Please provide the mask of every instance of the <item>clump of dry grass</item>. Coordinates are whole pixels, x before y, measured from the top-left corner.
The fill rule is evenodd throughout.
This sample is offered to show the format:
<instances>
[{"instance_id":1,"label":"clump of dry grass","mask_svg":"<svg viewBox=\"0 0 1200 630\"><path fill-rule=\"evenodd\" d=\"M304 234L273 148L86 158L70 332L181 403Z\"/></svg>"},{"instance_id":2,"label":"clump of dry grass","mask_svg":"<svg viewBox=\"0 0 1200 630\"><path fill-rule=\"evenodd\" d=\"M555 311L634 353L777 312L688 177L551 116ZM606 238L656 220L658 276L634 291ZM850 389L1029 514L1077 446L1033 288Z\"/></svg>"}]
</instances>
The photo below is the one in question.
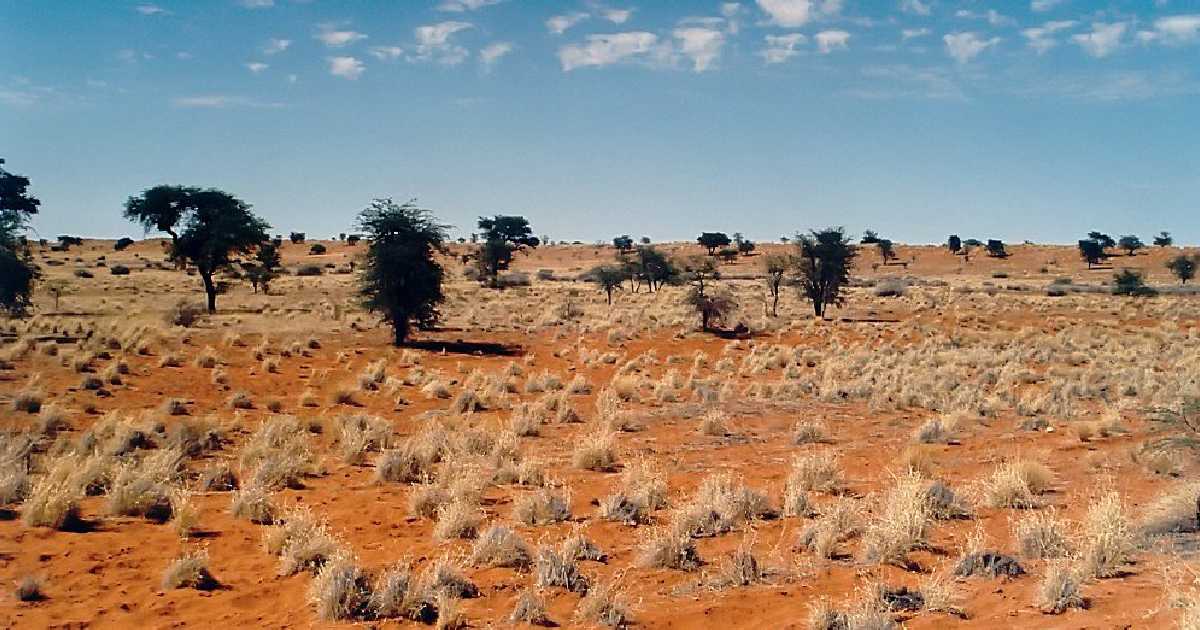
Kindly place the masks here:
<instances>
[{"instance_id":1,"label":"clump of dry grass","mask_svg":"<svg viewBox=\"0 0 1200 630\"><path fill-rule=\"evenodd\" d=\"M483 521L483 516L477 504L466 500L455 500L437 507L437 520L432 533L436 539L445 540L460 538L468 539L475 538Z\"/></svg>"},{"instance_id":2,"label":"clump of dry grass","mask_svg":"<svg viewBox=\"0 0 1200 630\"><path fill-rule=\"evenodd\" d=\"M1044 614L1060 614L1071 608L1086 608L1086 602L1081 593L1082 581L1077 570L1067 562L1062 560L1052 562L1048 565L1042 579L1038 585L1035 603Z\"/></svg>"},{"instance_id":3,"label":"clump of dry grass","mask_svg":"<svg viewBox=\"0 0 1200 630\"><path fill-rule=\"evenodd\" d=\"M359 567L356 559L347 551L343 551L324 563L311 583L308 594L309 601L313 604L320 619L330 621L364 618L370 610L370 587L367 577Z\"/></svg>"},{"instance_id":4,"label":"clump of dry grass","mask_svg":"<svg viewBox=\"0 0 1200 630\"><path fill-rule=\"evenodd\" d=\"M165 571L161 582L162 590L170 590L184 588L193 588L199 590L214 590L220 586L219 582L213 577L208 568L209 558L207 550L197 550L184 555L172 562Z\"/></svg>"},{"instance_id":5,"label":"clump of dry grass","mask_svg":"<svg viewBox=\"0 0 1200 630\"><path fill-rule=\"evenodd\" d=\"M823 422L812 420L803 420L796 423L792 428L792 443L798 445L807 444L826 443L831 442L827 427Z\"/></svg>"},{"instance_id":6,"label":"clump of dry grass","mask_svg":"<svg viewBox=\"0 0 1200 630\"><path fill-rule=\"evenodd\" d=\"M525 525L546 525L566 521L571 518L569 489L560 489L549 485L539 488L531 493L525 494L514 501L512 517L515 521Z\"/></svg>"},{"instance_id":7,"label":"clump of dry grass","mask_svg":"<svg viewBox=\"0 0 1200 630\"><path fill-rule=\"evenodd\" d=\"M934 519L943 520L966 518L971 515L971 508L966 499L954 491L949 485L942 481L935 481L926 488L929 504L930 514Z\"/></svg>"},{"instance_id":8,"label":"clump of dry grass","mask_svg":"<svg viewBox=\"0 0 1200 630\"><path fill-rule=\"evenodd\" d=\"M601 472L609 472L615 469L618 461L615 442L615 434L610 430L601 428L601 430L582 436L572 452L572 462L576 468Z\"/></svg>"},{"instance_id":9,"label":"clump of dry grass","mask_svg":"<svg viewBox=\"0 0 1200 630\"><path fill-rule=\"evenodd\" d=\"M979 491L984 505L995 508L1033 508L1039 505L1039 496L1048 490L1053 481L1053 473L1044 465L1028 460L1017 460L1001 464L995 469L990 477L982 482Z\"/></svg>"},{"instance_id":10,"label":"clump of dry grass","mask_svg":"<svg viewBox=\"0 0 1200 630\"><path fill-rule=\"evenodd\" d=\"M640 542L638 550L638 565L646 567L675 569L685 571L691 571L700 567L702 563L699 552L690 532L685 525L676 522L666 527L655 528Z\"/></svg>"},{"instance_id":11,"label":"clump of dry grass","mask_svg":"<svg viewBox=\"0 0 1200 630\"><path fill-rule=\"evenodd\" d=\"M333 424L337 450L344 462L351 465L358 465L364 462L366 453L379 451L390 447L392 439L392 425L382 418L365 414L341 415Z\"/></svg>"},{"instance_id":12,"label":"clump of dry grass","mask_svg":"<svg viewBox=\"0 0 1200 630\"><path fill-rule=\"evenodd\" d=\"M1139 524L1139 531L1142 536L1150 538L1175 533L1200 531L1200 523L1198 519L1197 507L1200 503L1200 482L1188 481L1169 488L1157 497L1145 510Z\"/></svg>"},{"instance_id":13,"label":"clump of dry grass","mask_svg":"<svg viewBox=\"0 0 1200 630\"><path fill-rule=\"evenodd\" d=\"M231 496L230 509L231 514L236 518L244 519L257 524L270 524L276 521L278 510L273 502L270 489L258 483L252 483L234 491Z\"/></svg>"},{"instance_id":14,"label":"clump of dry grass","mask_svg":"<svg viewBox=\"0 0 1200 630\"><path fill-rule=\"evenodd\" d=\"M513 610L509 617L510 622L514 624L523 623L538 626L544 626L548 627L554 625L547 612L544 597L537 591L533 589L526 589L515 599Z\"/></svg>"},{"instance_id":15,"label":"clump of dry grass","mask_svg":"<svg viewBox=\"0 0 1200 630\"><path fill-rule=\"evenodd\" d=\"M648 523L652 520L652 513L667 506L667 483L660 472L654 469L648 460L639 460L629 464L621 474L621 479L616 492L600 501L600 518L611 521L616 521L632 525L640 525Z\"/></svg>"},{"instance_id":16,"label":"clump of dry grass","mask_svg":"<svg viewBox=\"0 0 1200 630\"><path fill-rule=\"evenodd\" d=\"M861 531L863 518L862 509L857 502L850 498L840 497L830 503L826 503L815 521L806 526L801 532L798 541L799 545L813 552L814 556L823 559L831 559L837 554L838 545L858 535Z\"/></svg>"},{"instance_id":17,"label":"clump of dry grass","mask_svg":"<svg viewBox=\"0 0 1200 630\"><path fill-rule=\"evenodd\" d=\"M297 418L290 416L274 416L262 424L247 440L239 456L240 464L244 470L252 470L251 483L273 489L288 487L300 487L302 479L316 472L316 459L310 448L306 428Z\"/></svg>"},{"instance_id":18,"label":"clump of dry grass","mask_svg":"<svg viewBox=\"0 0 1200 630\"><path fill-rule=\"evenodd\" d=\"M37 386L38 379L36 376L30 378L29 382L24 387L13 394L11 406L14 411L23 412L34 414L39 412L41 408L46 394Z\"/></svg>"},{"instance_id":19,"label":"clump of dry grass","mask_svg":"<svg viewBox=\"0 0 1200 630\"><path fill-rule=\"evenodd\" d=\"M728 414L718 409L708 409L701 417L699 425L699 431L704 435L716 437L724 437L729 435L729 419Z\"/></svg>"},{"instance_id":20,"label":"clump of dry grass","mask_svg":"<svg viewBox=\"0 0 1200 630\"><path fill-rule=\"evenodd\" d=\"M490 525L478 538L473 545L470 562L476 566L513 568L521 570L527 570L533 562L532 554L530 548L518 534L509 528L501 525Z\"/></svg>"},{"instance_id":21,"label":"clump of dry grass","mask_svg":"<svg viewBox=\"0 0 1200 630\"><path fill-rule=\"evenodd\" d=\"M456 598L473 598L479 596L479 590L477 586L464 576L461 568L455 561L443 556L428 567L422 577L422 582L429 591L441 595L445 595Z\"/></svg>"},{"instance_id":22,"label":"clump of dry grass","mask_svg":"<svg viewBox=\"0 0 1200 630\"><path fill-rule=\"evenodd\" d=\"M1089 509L1082 523L1081 539L1078 548L1078 570L1083 578L1099 577L1104 578L1118 576L1130 562L1136 547L1136 539L1127 510L1121 497L1116 491L1109 491L1096 500Z\"/></svg>"},{"instance_id":23,"label":"clump of dry grass","mask_svg":"<svg viewBox=\"0 0 1200 630\"><path fill-rule=\"evenodd\" d=\"M575 617L578 621L592 623L613 628L622 628L628 626L632 621L629 607L615 582L609 582L596 584L580 602L575 611Z\"/></svg>"},{"instance_id":24,"label":"clump of dry grass","mask_svg":"<svg viewBox=\"0 0 1200 630\"><path fill-rule=\"evenodd\" d=\"M170 523L177 535L186 540L195 533L199 520L199 513L194 503L191 499L191 493L182 489L175 489L170 496L171 519Z\"/></svg>"},{"instance_id":25,"label":"clump of dry grass","mask_svg":"<svg viewBox=\"0 0 1200 630\"><path fill-rule=\"evenodd\" d=\"M281 518L276 519L277 524L266 531L263 537L263 546L270 553L280 557L279 575L286 576L305 571L316 572L331 558L343 551L344 545L334 536L325 522L317 518L306 508L294 508L285 513Z\"/></svg>"},{"instance_id":26,"label":"clump of dry grass","mask_svg":"<svg viewBox=\"0 0 1200 630\"><path fill-rule=\"evenodd\" d=\"M441 430L428 430L403 441L398 448L384 451L378 458L376 462L375 480L379 483L415 483L434 477L435 465L441 462L447 447L447 435Z\"/></svg>"},{"instance_id":27,"label":"clump of dry grass","mask_svg":"<svg viewBox=\"0 0 1200 630\"><path fill-rule=\"evenodd\" d=\"M178 478L182 469L183 455L178 450L155 451L137 462L127 462L117 466L108 495L105 508L108 514L122 516L137 516L161 523L172 518L172 485Z\"/></svg>"},{"instance_id":28,"label":"clump of dry grass","mask_svg":"<svg viewBox=\"0 0 1200 630\"><path fill-rule=\"evenodd\" d=\"M811 491L831 494L842 492L844 484L838 456L834 453L826 451L797 455L793 460L786 483L789 494Z\"/></svg>"},{"instance_id":29,"label":"clump of dry grass","mask_svg":"<svg viewBox=\"0 0 1200 630\"><path fill-rule=\"evenodd\" d=\"M697 537L723 534L748 521L756 519L774 518L777 514L770 506L765 495L748 487L729 473L716 473L704 479L689 503L676 510L672 517L670 529L677 533Z\"/></svg>"},{"instance_id":30,"label":"clump of dry grass","mask_svg":"<svg viewBox=\"0 0 1200 630\"><path fill-rule=\"evenodd\" d=\"M851 602L850 610L846 611L840 610L823 597L810 605L807 626L808 630L890 630L897 627L889 611L872 592L865 596L860 596L861 602Z\"/></svg>"},{"instance_id":31,"label":"clump of dry grass","mask_svg":"<svg viewBox=\"0 0 1200 630\"><path fill-rule=\"evenodd\" d=\"M377 619L402 618L431 624L436 618L435 597L428 589L413 573L411 566L408 562L399 562L385 569L374 581L368 602L368 607L371 617Z\"/></svg>"},{"instance_id":32,"label":"clump of dry grass","mask_svg":"<svg viewBox=\"0 0 1200 630\"><path fill-rule=\"evenodd\" d=\"M912 472L896 478L893 486L881 497L879 515L869 524L865 533L862 555L865 561L902 566L908 566L907 553L924 546L932 517L931 500L922 478Z\"/></svg>"},{"instance_id":33,"label":"clump of dry grass","mask_svg":"<svg viewBox=\"0 0 1200 630\"><path fill-rule=\"evenodd\" d=\"M1065 527L1053 508L1042 511L1030 512L1012 524L1013 535L1018 543L1022 557L1029 559L1052 559L1064 557L1069 551L1067 533Z\"/></svg>"},{"instance_id":34,"label":"clump of dry grass","mask_svg":"<svg viewBox=\"0 0 1200 630\"><path fill-rule=\"evenodd\" d=\"M26 575L19 579L14 590L14 595L17 600L23 602L36 602L46 599L45 590L45 580L41 576L33 575Z\"/></svg>"},{"instance_id":35,"label":"clump of dry grass","mask_svg":"<svg viewBox=\"0 0 1200 630\"><path fill-rule=\"evenodd\" d=\"M712 582L714 587L721 588L737 586L748 586L762 582L766 575L766 571L753 552L753 537L746 537L736 549L723 559Z\"/></svg>"},{"instance_id":36,"label":"clump of dry grass","mask_svg":"<svg viewBox=\"0 0 1200 630\"><path fill-rule=\"evenodd\" d=\"M559 548L544 546L539 548L535 564L535 583L540 587L560 587L572 592L584 593L588 591L590 584L586 577L578 571L573 550L564 545Z\"/></svg>"}]
</instances>

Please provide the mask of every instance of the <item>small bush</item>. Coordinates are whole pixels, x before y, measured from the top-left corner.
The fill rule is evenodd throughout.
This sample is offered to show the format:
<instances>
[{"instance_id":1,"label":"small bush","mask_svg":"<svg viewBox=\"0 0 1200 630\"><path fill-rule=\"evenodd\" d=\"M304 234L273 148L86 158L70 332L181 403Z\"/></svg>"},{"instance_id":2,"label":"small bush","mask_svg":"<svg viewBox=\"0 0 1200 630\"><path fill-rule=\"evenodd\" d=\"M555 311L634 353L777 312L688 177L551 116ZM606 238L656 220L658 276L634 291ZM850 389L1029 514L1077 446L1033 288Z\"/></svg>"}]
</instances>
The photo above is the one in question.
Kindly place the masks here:
<instances>
[{"instance_id":1,"label":"small bush","mask_svg":"<svg viewBox=\"0 0 1200 630\"><path fill-rule=\"evenodd\" d=\"M14 593L17 600L23 602L35 602L45 600L46 596L44 592L44 579L39 576L27 575L18 580Z\"/></svg>"},{"instance_id":2,"label":"small bush","mask_svg":"<svg viewBox=\"0 0 1200 630\"><path fill-rule=\"evenodd\" d=\"M207 551L202 550L185 554L171 563L165 571L162 580L162 590L170 590L184 588L193 588L199 590L213 590L219 587L219 583L211 574L208 568L209 557Z\"/></svg>"},{"instance_id":3,"label":"small bush","mask_svg":"<svg viewBox=\"0 0 1200 630\"><path fill-rule=\"evenodd\" d=\"M109 268L111 275L118 276L130 275L131 271L129 267L122 265L116 264Z\"/></svg>"},{"instance_id":4,"label":"small bush","mask_svg":"<svg viewBox=\"0 0 1200 630\"><path fill-rule=\"evenodd\" d=\"M533 561L531 552L528 546L518 534L509 528L499 525L492 525L485 530L474 543L471 555L471 563L476 566L513 568L524 570L528 569Z\"/></svg>"},{"instance_id":5,"label":"small bush","mask_svg":"<svg viewBox=\"0 0 1200 630\"><path fill-rule=\"evenodd\" d=\"M317 276L322 275L323 271L322 267L315 265L304 265L298 268L295 275L304 277L311 276Z\"/></svg>"},{"instance_id":6,"label":"small bush","mask_svg":"<svg viewBox=\"0 0 1200 630\"><path fill-rule=\"evenodd\" d=\"M1064 561L1057 561L1050 564L1038 586L1036 604L1044 614L1060 614L1071 608L1086 608L1086 602L1080 593L1081 581L1077 571Z\"/></svg>"},{"instance_id":7,"label":"small bush","mask_svg":"<svg viewBox=\"0 0 1200 630\"><path fill-rule=\"evenodd\" d=\"M310 246L309 253L311 255L323 255L327 253L327 248L323 244L319 243L315 243Z\"/></svg>"},{"instance_id":8,"label":"small bush","mask_svg":"<svg viewBox=\"0 0 1200 630\"><path fill-rule=\"evenodd\" d=\"M190 327L196 324L204 312L204 308L198 305L184 301L179 301L166 312L164 316L164 321L171 326Z\"/></svg>"}]
</instances>

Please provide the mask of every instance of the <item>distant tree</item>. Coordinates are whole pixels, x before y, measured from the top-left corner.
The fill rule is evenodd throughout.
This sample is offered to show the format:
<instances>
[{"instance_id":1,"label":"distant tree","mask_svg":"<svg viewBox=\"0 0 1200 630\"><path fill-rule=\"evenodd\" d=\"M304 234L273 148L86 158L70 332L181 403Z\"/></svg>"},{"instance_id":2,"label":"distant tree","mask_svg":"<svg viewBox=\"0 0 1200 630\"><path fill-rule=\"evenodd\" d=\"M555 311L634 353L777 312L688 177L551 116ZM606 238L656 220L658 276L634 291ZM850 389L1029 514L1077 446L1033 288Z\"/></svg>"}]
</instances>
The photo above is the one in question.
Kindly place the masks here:
<instances>
[{"instance_id":1,"label":"distant tree","mask_svg":"<svg viewBox=\"0 0 1200 630\"><path fill-rule=\"evenodd\" d=\"M1107 249L1115 247L1116 243L1112 237L1104 233L1097 231L1088 232L1088 238L1096 241L1100 244L1102 248Z\"/></svg>"},{"instance_id":2,"label":"distant tree","mask_svg":"<svg viewBox=\"0 0 1200 630\"><path fill-rule=\"evenodd\" d=\"M756 244L752 241L743 239L738 241L737 242L737 250L740 255L749 255L756 250Z\"/></svg>"},{"instance_id":3,"label":"distant tree","mask_svg":"<svg viewBox=\"0 0 1200 630\"><path fill-rule=\"evenodd\" d=\"M730 248L725 248L717 251L717 256L727 263L732 263L737 260L739 253L738 249Z\"/></svg>"},{"instance_id":4,"label":"distant tree","mask_svg":"<svg viewBox=\"0 0 1200 630\"><path fill-rule=\"evenodd\" d=\"M327 253L327 249L326 246L320 243L315 243L310 246L309 255L323 255Z\"/></svg>"},{"instance_id":5,"label":"distant tree","mask_svg":"<svg viewBox=\"0 0 1200 630\"><path fill-rule=\"evenodd\" d=\"M281 265L281 258L277 247L271 243L265 243L260 245L256 253L255 258L258 265L268 270L275 270Z\"/></svg>"},{"instance_id":6,"label":"distant tree","mask_svg":"<svg viewBox=\"0 0 1200 630\"><path fill-rule=\"evenodd\" d=\"M701 329L706 332L712 330L713 323L723 324L726 317L737 307L730 293L715 286L715 281L720 277L715 264L710 258L699 258L688 261L684 269L685 275L690 285L685 301L694 308L701 319Z\"/></svg>"},{"instance_id":7,"label":"distant tree","mask_svg":"<svg viewBox=\"0 0 1200 630\"><path fill-rule=\"evenodd\" d=\"M869 229L864 231L864 234L860 241L860 244L875 244L879 242L878 234L874 231Z\"/></svg>"},{"instance_id":8,"label":"distant tree","mask_svg":"<svg viewBox=\"0 0 1200 630\"><path fill-rule=\"evenodd\" d=\"M875 243L879 250L879 252L884 264L886 264L897 258L892 241L888 239L876 239Z\"/></svg>"},{"instance_id":9,"label":"distant tree","mask_svg":"<svg viewBox=\"0 0 1200 630\"><path fill-rule=\"evenodd\" d=\"M987 255L991 257L1004 258L1009 256L1002 241L997 239L989 239L986 245Z\"/></svg>"},{"instance_id":10,"label":"distant tree","mask_svg":"<svg viewBox=\"0 0 1200 630\"><path fill-rule=\"evenodd\" d=\"M234 196L221 190L171 186L160 186L146 190L139 197L132 197L126 202L125 216L149 230L155 229L168 233L173 240L168 256L179 264L193 264L202 280L207 297L207 311L212 314L216 309L217 287L213 280L214 273L230 265L232 253L247 253L268 239L268 224L251 212L251 206Z\"/></svg>"},{"instance_id":11,"label":"distant tree","mask_svg":"<svg viewBox=\"0 0 1200 630\"><path fill-rule=\"evenodd\" d=\"M645 281L651 292L661 288L664 283L674 282L679 275L679 271L667 256L653 246L645 245L637 248L635 257L630 263L631 267L630 280L639 283ZM637 289L636 283L634 289L635 293Z\"/></svg>"},{"instance_id":12,"label":"distant tree","mask_svg":"<svg viewBox=\"0 0 1200 630\"><path fill-rule=\"evenodd\" d=\"M720 232L704 232L697 238L697 242L701 245L706 248L709 256L714 256L718 248L726 247L732 243L731 239L724 233Z\"/></svg>"},{"instance_id":13,"label":"distant tree","mask_svg":"<svg viewBox=\"0 0 1200 630\"><path fill-rule=\"evenodd\" d=\"M1135 235L1123 235L1119 238L1118 247L1126 252L1129 257L1135 255L1136 251L1145 247L1144 243Z\"/></svg>"},{"instance_id":14,"label":"distant tree","mask_svg":"<svg viewBox=\"0 0 1200 630\"><path fill-rule=\"evenodd\" d=\"M780 239L779 239L781 243L785 244L785 245L789 243L791 239L787 236L781 236Z\"/></svg>"},{"instance_id":15,"label":"distant tree","mask_svg":"<svg viewBox=\"0 0 1200 630\"><path fill-rule=\"evenodd\" d=\"M843 290L849 282L849 274L857 254L856 248L851 244L843 228L829 228L819 231L811 231L808 235L798 234L795 240L798 246L797 283L804 295L812 302L815 315L824 317L828 305L840 305L844 299Z\"/></svg>"},{"instance_id":16,"label":"distant tree","mask_svg":"<svg viewBox=\"0 0 1200 630\"><path fill-rule=\"evenodd\" d=\"M34 263L27 239L21 233L27 228L29 219L38 212L40 200L27 193L30 181L27 177L9 172L3 168L4 160L0 158L0 310L14 317L23 316L29 312L34 284L40 276L39 270Z\"/></svg>"},{"instance_id":17,"label":"distant tree","mask_svg":"<svg viewBox=\"0 0 1200 630\"><path fill-rule=\"evenodd\" d=\"M1173 239L1167 231L1161 231L1153 240L1153 245L1161 247L1168 247L1173 245Z\"/></svg>"},{"instance_id":18,"label":"distant tree","mask_svg":"<svg viewBox=\"0 0 1200 630\"><path fill-rule=\"evenodd\" d=\"M478 250L477 261L481 279L495 288L499 272L508 268L514 253L527 247L536 248L541 242L534 236L527 219L521 216L505 215L496 215L492 217L479 217L478 226L482 231L483 243Z\"/></svg>"},{"instance_id":19,"label":"distant tree","mask_svg":"<svg viewBox=\"0 0 1200 630\"><path fill-rule=\"evenodd\" d=\"M640 240L641 244L646 245L650 245L651 241L650 237L646 236L642 236Z\"/></svg>"},{"instance_id":20,"label":"distant tree","mask_svg":"<svg viewBox=\"0 0 1200 630\"><path fill-rule=\"evenodd\" d=\"M278 247L271 243L260 244L255 256L255 263L246 269L246 276L256 293L261 287L264 292L269 292L269 285L277 276L277 270L281 263Z\"/></svg>"},{"instance_id":21,"label":"distant tree","mask_svg":"<svg viewBox=\"0 0 1200 630\"><path fill-rule=\"evenodd\" d=\"M784 283L787 272L793 267L793 262L787 255L770 255L765 259L766 285L772 300L772 316L777 316L777 312L781 289Z\"/></svg>"},{"instance_id":22,"label":"distant tree","mask_svg":"<svg viewBox=\"0 0 1200 630\"><path fill-rule=\"evenodd\" d=\"M963 247L962 242L958 235L954 234L949 236L947 243L947 247L952 253L957 254Z\"/></svg>"},{"instance_id":23,"label":"distant tree","mask_svg":"<svg viewBox=\"0 0 1200 630\"><path fill-rule=\"evenodd\" d=\"M288 234L288 238L292 243L294 245L298 245L304 242L304 232L293 232L290 234Z\"/></svg>"},{"instance_id":24,"label":"distant tree","mask_svg":"<svg viewBox=\"0 0 1200 630\"><path fill-rule=\"evenodd\" d=\"M135 242L132 238L126 237L122 237L115 242L114 247L115 251L122 251L133 245Z\"/></svg>"},{"instance_id":25,"label":"distant tree","mask_svg":"<svg viewBox=\"0 0 1200 630\"><path fill-rule=\"evenodd\" d=\"M613 246L620 252L627 252L633 249L634 245L634 240L627 234L613 238Z\"/></svg>"},{"instance_id":26,"label":"distant tree","mask_svg":"<svg viewBox=\"0 0 1200 630\"><path fill-rule=\"evenodd\" d=\"M353 246L357 245L357 244L361 239L363 235L357 234L349 234L345 239L348 245Z\"/></svg>"},{"instance_id":27,"label":"distant tree","mask_svg":"<svg viewBox=\"0 0 1200 630\"><path fill-rule=\"evenodd\" d=\"M1106 256L1103 247L1098 240L1090 239L1083 239L1078 242L1078 247L1081 256L1086 262L1089 269L1104 260Z\"/></svg>"},{"instance_id":28,"label":"distant tree","mask_svg":"<svg viewBox=\"0 0 1200 630\"><path fill-rule=\"evenodd\" d=\"M364 305L370 312L378 312L393 329L393 343L398 346L406 342L412 326L424 329L435 324L439 316L437 307L444 299L442 288L444 271L437 259L437 254L444 252L447 226L439 224L430 211L417 206L413 200L399 205L389 198L375 200L359 214L359 226L369 241L363 271L360 277L360 293L364 299Z\"/></svg>"},{"instance_id":29,"label":"distant tree","mask_svg":"<svg viewBox=\"0 0 1200 630\"><path fill-rule=\"evenodd\" d=\"M984 245L983 242L978 239L972 238L968 238L963 241L963 245L966 247L972 247L976 248Z\"/></svg>"},{"instance_id":30,"label":"distant tree","mask_svg":"<svg viewBox=\"0 0 1200 630\"><path fill-rule=\"evenodd\" d=\"M1181 284L1186 284L1186 282L1194 278L1200 257L1193 257L1185 255L1180 255L1171 259L1166 263L1166 267L1180 280Z\"/></svg>"},{"instance_id":31,"label":"distant tree","mask_svg":"<svg viewBox=\"0 0 1200 630\"><path fill-rule=\"evenodd\" d=\"M1124 269L1114 275L1114 282L1113 293L1117 295L1138 296L1150 296L1155 294L1156 292L1153 288L1146 285L1142 273L1131 269Z\"/></svg>"},{"instance_id":32,"label":"distant tree","mask_svg":"<svg viewBox=\"0 0 1200 630\"><path fill-rule=\"evenodd\" d=\"M612 295L614 290L620 290L624 281L628 277L628 273L625 269L615 266L602 266L596 268L589 274L590 278L597 284L599 288L607 294L607 300L610 307L612 303Z\"/></svg>"}]
</instances>

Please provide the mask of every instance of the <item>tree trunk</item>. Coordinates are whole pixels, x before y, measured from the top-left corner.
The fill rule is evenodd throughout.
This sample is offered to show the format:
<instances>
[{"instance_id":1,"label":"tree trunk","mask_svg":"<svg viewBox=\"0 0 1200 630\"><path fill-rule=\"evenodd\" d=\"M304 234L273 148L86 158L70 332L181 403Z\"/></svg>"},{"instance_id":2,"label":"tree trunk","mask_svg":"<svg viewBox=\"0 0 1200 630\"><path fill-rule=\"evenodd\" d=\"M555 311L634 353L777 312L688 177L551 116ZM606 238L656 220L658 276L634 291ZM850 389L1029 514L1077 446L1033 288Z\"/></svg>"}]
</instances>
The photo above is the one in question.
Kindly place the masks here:
<instances>
[{"instance_id":1,"label":"tree trunk","mask_svg":"<svg viewBox=\"0 0 1200 630\"><path fill-rule=\"evenodd\" d=\"M612 304L612 289L610 288L608 289L607 290L607 297L608 305L611 306Z\"/></svg>"},{"instance_id":2,"label":"tree trunk","mask_svg":"<svg viewBox=\"0 0 1200 630\"><path fill-rule=\"evenodd\" d=\"M217 293L215 285L213 281L211 272L200 271L207 297L207 310L210 315L216 313L216 297Z\"/></svg>"},{"instance_id":3,"label":"tree trunk","mask_svg":"<svg viewBox=\"0 0 1200 630\"><path fill-rule=\"evenodd\" d=\"M772 316L775 317L777 316L777 310L779 299L779 292L778 287L772 291L773 298L772 311Z\"/></svg>"},{"instance_id":4,"label":"tree trunk","mask_svg":"<svg viewBox=\"0 0 1200 630\"><path fill-rule=\"evenodd\" d=\"M403 345L406 341L408 337L410 326L407 315L402 317L397 317L393 322L394 339L393 344L398 347Z\"/></svg>"}]
</instances>

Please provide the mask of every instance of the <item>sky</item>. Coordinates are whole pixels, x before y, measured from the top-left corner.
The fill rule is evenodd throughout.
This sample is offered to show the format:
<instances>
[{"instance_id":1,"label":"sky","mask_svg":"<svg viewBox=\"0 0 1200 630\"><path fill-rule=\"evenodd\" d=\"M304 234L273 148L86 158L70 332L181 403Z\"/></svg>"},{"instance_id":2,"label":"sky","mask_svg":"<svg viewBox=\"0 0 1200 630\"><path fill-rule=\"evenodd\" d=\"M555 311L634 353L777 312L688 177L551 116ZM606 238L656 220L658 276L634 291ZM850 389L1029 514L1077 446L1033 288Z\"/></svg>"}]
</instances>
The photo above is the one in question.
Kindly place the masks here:
<instances>
[{"instance_id":1,"label":"sky","mask_svg":"<svg viewBox=\"0 0 1200 630\"><path fill-rule=\"evenodd\" d=\"M0 153L8 170L28 176L43 205L33 225L38 235L143 236L120 216L125 198L162 183L222 188L246 201L281 234L300 230L315 238L353 231L355 215L375 197L414 198L463 235L481 214L522 214L538 233L556 240L607 240L620 233L676 241L707 231L741 232L755 240L772 240L806 229L840 225L856 233L868 228L899 242L943 242L947 235L1072 244L1090 229L1149 237L1169 229L1179 242L1200 243L1200 0L748 0L737 2L566 0L0 0Z\"/></svg>"}]
</instances>

